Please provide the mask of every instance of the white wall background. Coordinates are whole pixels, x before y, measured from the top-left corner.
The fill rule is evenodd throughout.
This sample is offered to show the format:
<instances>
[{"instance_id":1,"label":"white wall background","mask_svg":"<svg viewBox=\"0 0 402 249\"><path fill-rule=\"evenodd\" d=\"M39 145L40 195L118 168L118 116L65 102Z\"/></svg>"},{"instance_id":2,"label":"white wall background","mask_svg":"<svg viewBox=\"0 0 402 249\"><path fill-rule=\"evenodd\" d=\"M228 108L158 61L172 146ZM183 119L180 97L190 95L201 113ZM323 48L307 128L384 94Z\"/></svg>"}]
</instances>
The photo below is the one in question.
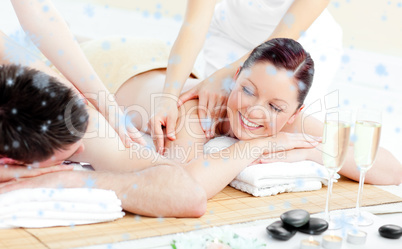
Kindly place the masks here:
<instances>
[{"instance_id":1,"label":"white wall background","mask_svg":"<svg viewBox=\"0 0 402 249\"><path fill-rule=\"evenodd\" d=\"M381 144L402 160L402 0L333 0L329 6L331 12L342 27L344 32L344 52L341 65L330 89L339 91L339 100L341 105L353 109L360 107L373 107L383 110L383 132ZM167 43L173 43L182 22L187 0L53 0L58 9L68 22L72 31L78 35L93 38L99 38L110 35L155 37L166 40ZM2 0L0 4L0 29L6 33L23 42L22 32L18 31L19 25L9 1Z\"/></svg>"},{"instance_id":2,"label":"white wall background","mask_svg":"<svg viewBox=\"0 0 402 249\"><path fill-rule=\"evenodd\" d=\"M392 55L402 56L402 0L332 0L328 8L338 22L342 26L344 33L344 43L345 47L353 46L355 48ZM169 17L173 17L177 15L183 15L185 10L187 0L91 0L70 0L77 2L85 2L105 5L133 10L140 12L147 12L151 15L157 12Z\"/></svg>"}]
</instances>

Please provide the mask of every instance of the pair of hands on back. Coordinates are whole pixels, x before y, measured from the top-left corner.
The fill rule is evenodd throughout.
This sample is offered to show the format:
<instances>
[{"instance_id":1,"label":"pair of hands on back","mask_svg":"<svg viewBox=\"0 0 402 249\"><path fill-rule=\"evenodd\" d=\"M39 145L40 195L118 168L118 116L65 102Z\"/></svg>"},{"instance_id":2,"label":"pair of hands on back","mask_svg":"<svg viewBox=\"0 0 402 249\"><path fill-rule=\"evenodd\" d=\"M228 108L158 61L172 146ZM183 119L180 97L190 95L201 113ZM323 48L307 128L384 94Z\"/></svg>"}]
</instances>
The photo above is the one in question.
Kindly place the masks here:
<instances>
[{"instance_id":1,"label":"pair of hands on back","mask_svg":"<svg viewBox=\"0 0 402 249\"><path fill-rule=\"evenodd\" d=\"M162 127L166 128L166 136L171 140L175 140L176 126L179 115L178 108L186 101L197 98L199 99L198 113L202 128L205 134L206 138L210 138L214 137L216 125L220 119L226 117L226 105L230 91L223 86L224 82L228 79L230 80L227 75L222 74L221 72L217 71L216 73L202 81L198 85L181 95L176 102L173 98L169 98L163 99L157 102L150 119L148 123L148 128L153 139L156 149L160 154L164 154L164 133Z\"/></svg>"}]
</instances>

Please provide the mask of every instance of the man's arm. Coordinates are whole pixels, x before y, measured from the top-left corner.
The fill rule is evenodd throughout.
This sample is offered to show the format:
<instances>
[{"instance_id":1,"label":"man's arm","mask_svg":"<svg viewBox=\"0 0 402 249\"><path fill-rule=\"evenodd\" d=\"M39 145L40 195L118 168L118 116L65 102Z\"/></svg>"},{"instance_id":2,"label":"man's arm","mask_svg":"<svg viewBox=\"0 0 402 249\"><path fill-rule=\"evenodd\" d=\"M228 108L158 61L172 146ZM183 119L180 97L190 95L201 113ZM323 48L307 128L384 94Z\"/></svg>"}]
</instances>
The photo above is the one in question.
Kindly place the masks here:
<instances>
[{"instance_id":1,"label":"man's arm","mask_svg":"<svg viewBox=\"0 0 402 249\"><path fill-rule=\"evenodd\" d=\"M89 172L77 171L61 172L46 174L41 176L24 179L20 179L0 185L0 193L8 192L16 189L45 187L54 188L93 188L105 189L115 191L116 195L122 202L122 206L124 210L137 214L156 217L199 217L203 215L206 209L206 200L204 190L200 187L194 181L181 167L173 166L156 166L137 172L127 172L93 171Z\"/></svg>"},{"instance_id":2,"label":"man's arm","mask_svg":"<svg viewBox=\"0 0 402 249\"><path fill-rule=\"evenodd\" d=\"M83 152L70 158L72 160L90 162L96 171L86 172L76 171L49 173L35 177L23 178L18 178L0 185L0 193L11 191L16 189L46 187L57 188L61 187L68 188L90 187L113 190L122 202L123 209L138 214L151 216L178 217L199 217L206 211L206 195L204 190L184 169L168 159L161 158L158 154L138 145L136 150L130 154L130 150L124 147L115 132L101 115L95 110L91 109L90 112L92 132L97 132L93 138L83 138L85 148ZM152 154L144 154L148 151Z\"/></svg>"}]
</instances>

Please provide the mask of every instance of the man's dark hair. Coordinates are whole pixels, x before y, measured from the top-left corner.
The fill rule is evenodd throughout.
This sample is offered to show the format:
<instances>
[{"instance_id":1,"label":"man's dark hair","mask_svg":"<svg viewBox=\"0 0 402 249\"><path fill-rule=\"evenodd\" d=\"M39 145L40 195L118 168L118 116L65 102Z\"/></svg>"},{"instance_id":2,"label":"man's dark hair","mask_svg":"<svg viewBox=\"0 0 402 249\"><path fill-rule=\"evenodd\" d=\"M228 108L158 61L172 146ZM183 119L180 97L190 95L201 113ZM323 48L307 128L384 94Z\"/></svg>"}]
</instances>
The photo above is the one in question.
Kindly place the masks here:
<instances>
[{"instance_id":1,"label":"man's dark hair","mask_svg":"<svg viewBox=\"0 0 402 249\"><path fill-rule=\"evenodd\" d=\"M15 65L4 65L0 67L0 157L6 157L26 163L39 162L48 159L54 154L55 150L62 150L81 139L86 131L89 117L84 103L80 97L69 88L55 78L37 70L26 67Z\"/></svg>"}]
</instances>

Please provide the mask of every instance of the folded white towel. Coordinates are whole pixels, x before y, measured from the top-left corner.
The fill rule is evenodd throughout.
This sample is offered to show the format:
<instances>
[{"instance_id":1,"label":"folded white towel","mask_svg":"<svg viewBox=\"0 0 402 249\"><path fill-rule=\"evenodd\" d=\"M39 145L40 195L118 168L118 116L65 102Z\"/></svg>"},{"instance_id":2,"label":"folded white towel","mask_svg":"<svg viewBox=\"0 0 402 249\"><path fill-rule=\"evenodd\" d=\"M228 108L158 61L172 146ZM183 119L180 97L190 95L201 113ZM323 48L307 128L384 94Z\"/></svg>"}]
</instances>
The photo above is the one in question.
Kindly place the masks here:
<instances>
[{"instance_id":1,"label":"folded white towel","mask_svg":"<svg viewBox=\"0 0 402 249\"><path fill-rule=\"evenodd\" d=\"M300 161L302 162L288 163L280 162L265 164L252 165L243 170L229 185L233 187L256 196L270 196L285 192L295 192L319 190L322 186L322 183L327 184L328 180L328 173L322 165L309 161Z\"/></svg>"},{"instance_id":2,"label":"folded white towel","mask_svg":"<svg viewBox=\"0 0 402 249\"><path fill-rule=\"evenodd\" d=\"M0 195L0 228L24 227L29 228L60 226L69 226L102 222L115 220L124 216L121 206L121 202L117 197L114 191L98 189L82 188L65 189L39 188L37 189L22 189L10 192Z\"/></svg>"},{"instance_id":3,"label":"folded white towel","mask_svg":"<svg viewBox=\"0 0 402 249\"><path fill-rule=\"evenodd\" d=\"M282 162L278 162L266 164L259 164L250 166L243 170L236 178L238 181L242 181L256 187L268 187L280 184L296 184L301 187L306 181L318 181L327 184L328 174L327 170L321 165L311 161L301 161L293 163Z\"/></svg>"},{"instance_id":4,"label":"folded white towel","mask_svg":"<svg viewBox=\"0 0 402 249\"><path fill-rule=\"evenodd\" d=\"M250 166L243 170L230 184L232 187L251 194L255 196L270 196L285 192L290 192L311 191L321 189L322 183L327 184L328 180L328 171L321 165L311 161L301 161L292 163L278 162L266 164L261 164ZM213 153L228 147L234 143L235 143L239 140L229 137L218 137L208 142L204 147L204 153ZM338 174L335 178L339 178Z\"/></svg>"},{"instance_id":5,"label":"folded white towel","mask_svg":"<svg viewBox=\"0 0 402 249\"><path fill-rule=\"evenodd\" d=\"M230 186L242 191L253 195L259 197L276 195L281 193L288 192L298 192L318 190L322 188L322 183L319 181L308 181L304 182L302 186L298 186L297 184L279 184L268 187L260 187L260 188L253 186L241 181L234 179L230 184Z\"/></svg>"}]
</instances>

